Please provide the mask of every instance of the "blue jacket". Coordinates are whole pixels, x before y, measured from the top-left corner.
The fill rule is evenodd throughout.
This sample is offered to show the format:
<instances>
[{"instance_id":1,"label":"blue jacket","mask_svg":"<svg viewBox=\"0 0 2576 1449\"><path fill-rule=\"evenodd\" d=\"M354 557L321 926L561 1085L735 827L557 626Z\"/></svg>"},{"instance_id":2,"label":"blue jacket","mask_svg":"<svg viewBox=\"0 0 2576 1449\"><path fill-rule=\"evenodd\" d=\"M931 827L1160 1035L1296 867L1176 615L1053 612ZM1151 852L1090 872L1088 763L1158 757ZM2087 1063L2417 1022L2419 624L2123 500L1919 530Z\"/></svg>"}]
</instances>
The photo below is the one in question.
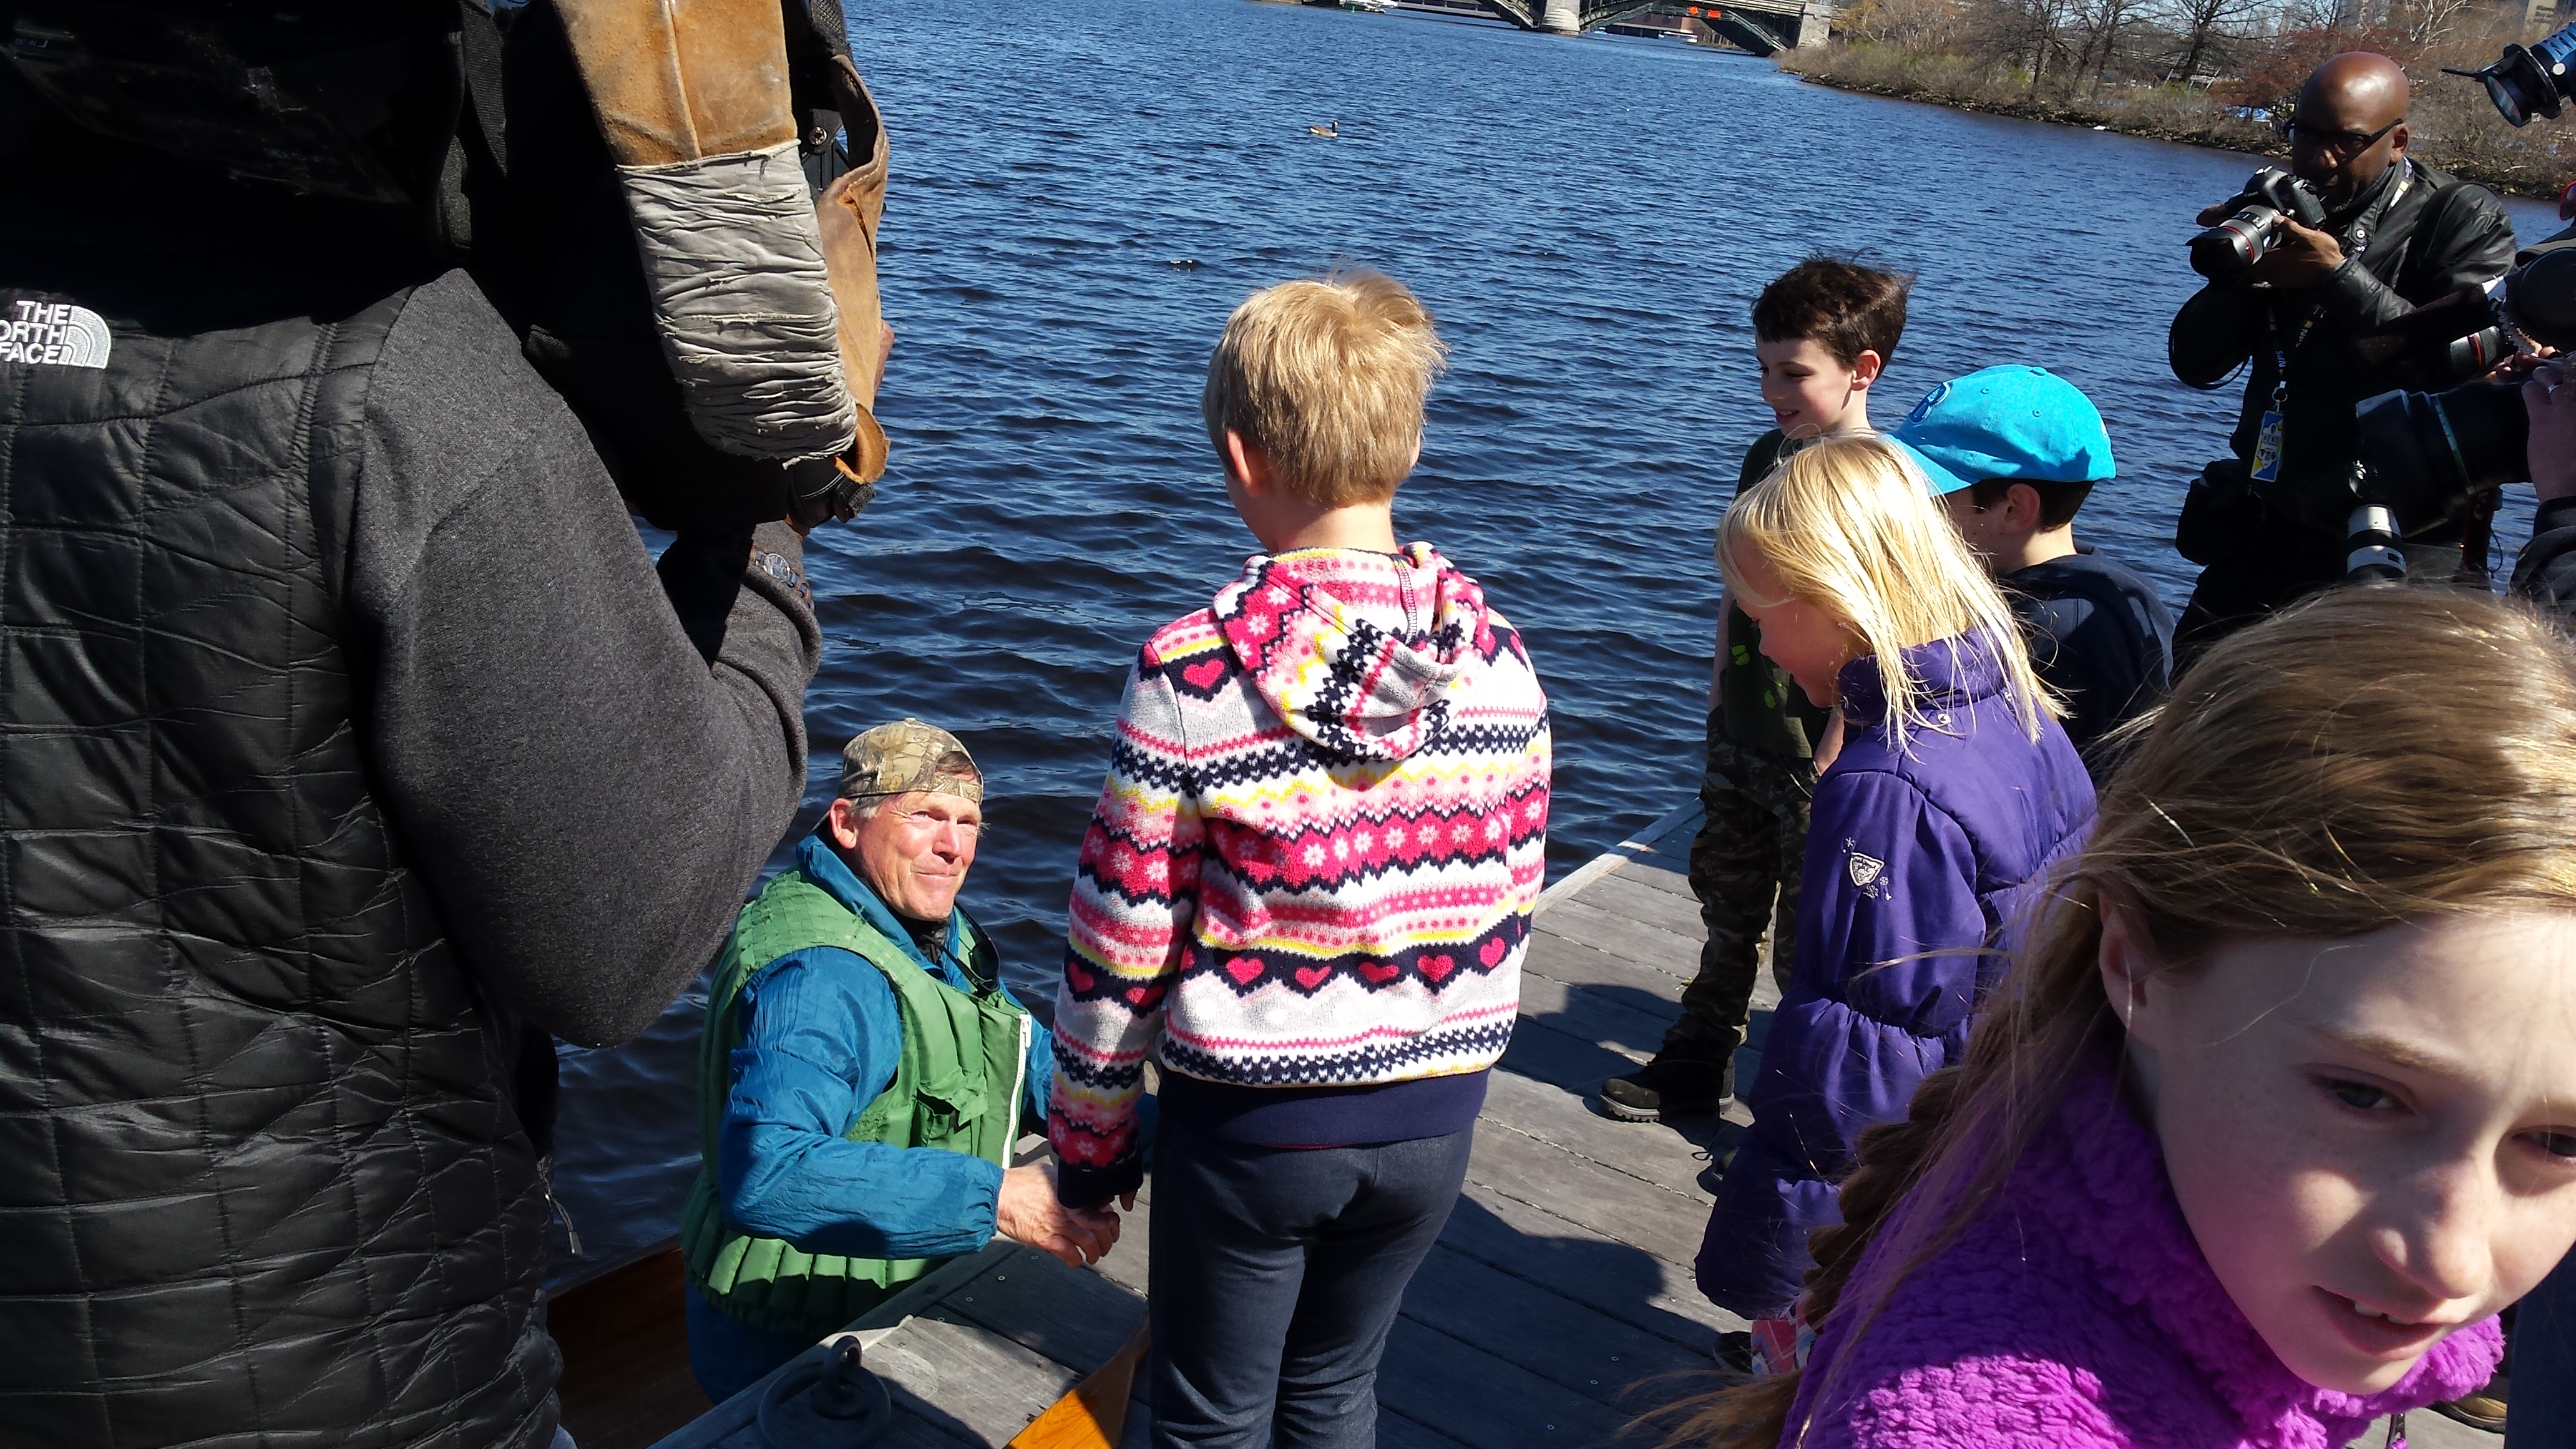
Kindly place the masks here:
<instances>
[{"instance_id":1,"label":"blue jacket","mask_svg":"<svg viewBox=\"0 0 2576 1449\"><path fill-rule=\"evenodd\" d=\"M718 1188L726 1218L749 1232L786 1240L810 1252L882 1258L933 1258L977 1251L993 1236L1001 1169L989 1161L938 1148L904 1149L843 1138L861 1111L892 1083L903 1044L897 1004L883 974L855 953L832 947L790 953L760 970L742 989L743 1038L730 1057L731 1085L718 1138ZM891 911L818 836L799 843L796 862L805 875L909 952L927 971L961 990L973 990L957 963L966 958L971 923L962 909L952 914L948 948L930 960ZM1026 1130L1042 1132L1053 1069L1051 1034L1035 1021L1027 1057Z\"/></svg>"},{"instance_id":2,"label":"blue jacket","mask_svg":"<svg viewBox=\"0 0 2576 1449\"><path fill-rule=\"evenodd\" d=\"M2094 787L2060 725L2049 720L2034 743L2020 729L1995 655L1971 636L1906 650L1907 661L1930 683L1930 727L1911 731L1904 755L1890 749L1876 658L1851 662L1840 676L1848 744L1817 785L1804 858L1796 953L1782 1002L1773 1014L1748 1102L1755 1122L1725 1172L1695 1269L1711 1301L1746 1318L1786 1316L1808 1266L1807 1233L1838 1221L1833 1186L1849 1167L1861 1131L1902 1116L1921 1078L1962 1058L1973 1005L1997 978L2040 903L2039 877L2082 846L2094 816Z\"/></svg>"}]
</instances>

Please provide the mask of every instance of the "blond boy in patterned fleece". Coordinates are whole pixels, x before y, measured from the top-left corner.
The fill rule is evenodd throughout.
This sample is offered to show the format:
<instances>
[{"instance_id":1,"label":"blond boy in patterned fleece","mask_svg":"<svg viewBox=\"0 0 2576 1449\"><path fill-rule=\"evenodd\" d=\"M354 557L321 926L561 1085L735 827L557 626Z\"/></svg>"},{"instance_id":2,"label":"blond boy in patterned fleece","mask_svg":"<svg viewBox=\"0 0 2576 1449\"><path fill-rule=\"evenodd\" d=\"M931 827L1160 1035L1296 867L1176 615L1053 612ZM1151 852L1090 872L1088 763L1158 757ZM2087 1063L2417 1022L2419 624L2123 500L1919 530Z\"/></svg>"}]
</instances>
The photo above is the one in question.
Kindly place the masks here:
<instances>
[{"instance_id":1,"label":"blond boy in patterned fleece","mask_svg":"<svg viewBox=\"0 0 2576 1449\"><path fill-rule=\"evenodd\" d=\"M1152 1280L1154 1441L1164 1447L1366 1445L1374 1440L1374 1373L1399 1299L1460 1191L1487 1073L1510 1039L1531 909L1542 887L1551 744L1544 696L1516 631L1427 542L1398 546L1391 503L1420 454L1423 401L1446 352L1420 302L1391 278L1356 271L1268 288L1236 310L1213 357L1201 409L1234 506L1262 548L1205 608L1155 633L1130 673L1104 789L1086 834L1072 896L1050 1125L1065 1204L1088 1207L1135 1192L1143 1171L1135 1111L1149 1054L1162 1068Z\"/></svg>"}]
</instances>

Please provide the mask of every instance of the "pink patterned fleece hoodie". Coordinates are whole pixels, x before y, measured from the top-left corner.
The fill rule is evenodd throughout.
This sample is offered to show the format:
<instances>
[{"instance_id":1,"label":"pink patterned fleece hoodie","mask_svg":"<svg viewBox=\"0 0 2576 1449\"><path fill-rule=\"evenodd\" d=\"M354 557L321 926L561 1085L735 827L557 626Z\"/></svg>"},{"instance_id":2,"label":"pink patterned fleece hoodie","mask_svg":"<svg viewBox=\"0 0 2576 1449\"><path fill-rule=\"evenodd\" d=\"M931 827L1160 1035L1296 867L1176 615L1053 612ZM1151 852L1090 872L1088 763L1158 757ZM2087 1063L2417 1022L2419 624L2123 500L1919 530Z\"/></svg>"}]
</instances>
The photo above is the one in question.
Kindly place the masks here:
<instances>
[{"instance_id":1,"label":"pink patterned fleece hoodie","mask_svg":"<svg viewBox=\"0 0 2576 1449\"><path fill-rule=\"evenodd\" d=\"M1544 695L1515 630L1486 606L1480 587L1424 543L1397 554L1322 548L1254 556L1208 608L1158 631L1144 647L1128 682L1105 784L1080 851L1056 1021L1056 1064L1050 1126L1069 1203L1133 1185L1141 1064L1150 1051L1167 1072L1228 1088L1351 1088L1484 1072L1511 1037L1529 915L1543 884L1551 744Z\"/></svg>"},{"instance_id":2,"label":"pink patterned fleece hoodie","mask_svg":"<svg viewBox=\"0 0 2576 1449\"><path fill-rule=\"evenodd\" d=\"M2343 1449L2377 1417L2459 1396L2485 1384L2501 1356L2501 1331L2492 1318L2456 1332L2436 1346L2393 1388L2365 1398L2310 1386L2284 1366L2222 1288L2200 1252L2168 1184L2158 1143L2125 1105L2106 1061L2078 1081L2054 1124L2040 1134L2002 1190L1958 1242L1903 1281L1837 1374L1849 1322L1829 1322L1818 1338L1782 1443L1818 1449ZM1879 1266L1875 1247L1854 1282Z\"/></svg>"}]
</instances>

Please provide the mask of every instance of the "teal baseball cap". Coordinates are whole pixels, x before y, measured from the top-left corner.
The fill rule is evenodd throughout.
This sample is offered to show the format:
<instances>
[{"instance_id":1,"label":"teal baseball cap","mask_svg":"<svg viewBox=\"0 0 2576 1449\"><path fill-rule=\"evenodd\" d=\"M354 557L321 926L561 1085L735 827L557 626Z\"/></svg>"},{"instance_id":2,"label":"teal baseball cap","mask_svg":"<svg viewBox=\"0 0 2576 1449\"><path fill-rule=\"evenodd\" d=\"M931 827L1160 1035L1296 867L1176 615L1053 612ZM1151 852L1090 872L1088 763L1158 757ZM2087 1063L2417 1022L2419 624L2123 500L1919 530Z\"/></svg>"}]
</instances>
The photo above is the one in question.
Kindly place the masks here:
<instances>
[{"instance_id":1,"label":"teal baseball cap","mask_svg":"<svg viewBox=\"0 0 2576 1449\"><path fill-rule=\"evenodd\" d=\"M1923 468L1933 495L1945 495L1989 479L2096 484L2116 476L2110 444L2099 411L2078 388L2044 369L2024 364L1986 368L1937 385L1888 436L1903 446Z\"/></svg>"}]
</instances>

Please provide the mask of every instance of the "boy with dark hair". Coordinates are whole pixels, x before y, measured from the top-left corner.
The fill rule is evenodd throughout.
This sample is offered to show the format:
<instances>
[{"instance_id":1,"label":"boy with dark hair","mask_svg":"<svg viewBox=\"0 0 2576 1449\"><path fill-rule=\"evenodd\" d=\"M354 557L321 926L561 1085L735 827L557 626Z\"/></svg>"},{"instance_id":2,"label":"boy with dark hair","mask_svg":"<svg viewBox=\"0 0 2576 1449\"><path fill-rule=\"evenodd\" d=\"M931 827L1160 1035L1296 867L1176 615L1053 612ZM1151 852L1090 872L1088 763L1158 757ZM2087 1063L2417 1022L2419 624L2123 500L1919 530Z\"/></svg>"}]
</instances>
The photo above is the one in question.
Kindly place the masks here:
<instances>
[{"instance_id":1,"label":"boy with dark hair","mask_svg":"<svg viewBox=\"0 0 2576 1449\"><path fill-rule=\"evenodd\" d=\"M1734 1055L1745 1039L1763 932L1769 927L1776 973L1784 971L1792 955L1808 809L1829 714L1761 653L1759 629L1741 609L1724 601L1711 692L1702 798L1704 821L1691 849L1689 875L1708 932L1696 973L1654 1059L1637 1072L1606 1081L1595 1100L1615 1120L1647 1122L1719 1112L1734 1095ZM1790 450L1816 439L1869 433L1867 398L1903 332L1910 278L1824 255L1811 256L1764 288L1752 310L1762 394L1777 423L1748 449L1739 471L1739 488L1766 476Z\"/></svg>"},{"instance_id":2,"label":"boy with dark hair","mask_svg":"<svg viewBox=\"0 0 2576 1449\"><path fill-rule=\"evenodd\" d=\"M2170 689L2174 619L2150 582L2127 566L2074 540L2073 519L2094 486L2115 476L2109 441L2098 411L2074 385L2034 366L2004 366L1981 370L1934 388L1890 435L1911 449L1964 537L2003 586L2024 626L2039 677L2070 707L2063 726L2099 782L2115 761L2093 747L2103 735L2160 701Z\"/></svg>"}]
</instances>

